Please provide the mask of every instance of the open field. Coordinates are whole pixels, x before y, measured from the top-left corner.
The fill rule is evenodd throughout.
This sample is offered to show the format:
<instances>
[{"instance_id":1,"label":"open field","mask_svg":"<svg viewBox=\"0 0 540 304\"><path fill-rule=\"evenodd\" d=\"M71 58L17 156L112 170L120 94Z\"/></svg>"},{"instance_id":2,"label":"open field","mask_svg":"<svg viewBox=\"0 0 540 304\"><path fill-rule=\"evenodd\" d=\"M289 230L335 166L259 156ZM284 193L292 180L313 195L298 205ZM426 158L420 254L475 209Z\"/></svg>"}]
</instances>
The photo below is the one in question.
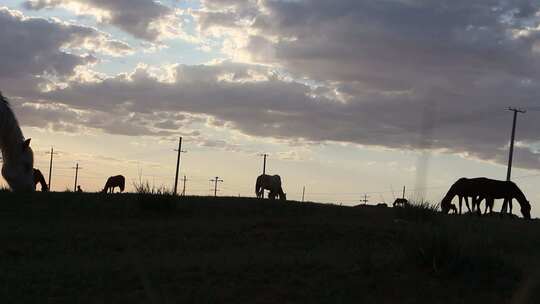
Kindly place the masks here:
<instances>
[{"instance_id":1,"label":"open field","mask_svg":"<svg viewBox=\"0 0 540 304\"><path fill-rule=\"evenodd\" d=\"M398 209L374 207L355 208L291 202L263 202L253 199L192 197L181 199L133 194L111 195L64 193L37 193L30 195L18 195L0 192L0 297L2 303L471 303L539 303L540 297L540 224L535 221L466 216L442 216L421 208Z\"/></svg>"}]
</instances>

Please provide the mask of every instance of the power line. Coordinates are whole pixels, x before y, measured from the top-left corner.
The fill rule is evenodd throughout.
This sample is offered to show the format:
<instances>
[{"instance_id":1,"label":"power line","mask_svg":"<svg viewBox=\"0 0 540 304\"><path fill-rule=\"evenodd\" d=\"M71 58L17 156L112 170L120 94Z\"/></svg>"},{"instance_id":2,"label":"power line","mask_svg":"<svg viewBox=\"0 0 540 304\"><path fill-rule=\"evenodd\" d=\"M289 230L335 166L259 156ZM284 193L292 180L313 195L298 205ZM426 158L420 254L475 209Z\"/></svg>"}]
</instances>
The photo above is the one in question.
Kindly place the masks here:
<instances>
[{"instance_id":1,"label":"power line","mask_svg":"<svg viewBox=\"0 0 540 304\"><path fill-rule=\"evenodd\" d=\"M53 155L57 154L57 152L54 152L54 150L52 146L50 152L46 152L46 154L50 154L49 172L48 179L48 185L49 191L52 191L51 184L52 171L53 165Z\"/></svg>"},{"instance_id":2,"label":"power line","mask_svg":"<svg viewBox=\"0 0 540 304\"><path fill-rule=\"evenodd\" d=\"M74 188L74 192L78 191L77 190L78 175L78 171L81 169L82 169L77 162L76 165L73 169L75 169L75 175Z\"/></svg>"},{"instance_id":3,"label":"power line","mask_svg":"<svg viewBox=\"0 0 540 304\"><path fill-rule=\"evenodd\" d=\"M220 177L214 177L216 178L209 180L212 182L214 182L214 197L217 197L217 193L218 189L217 188L218 182L225 182L221 179L218 178Z\"/></svg>"},{"instance_id":4,"label":"power line","mask_svg":"<svg viewBox=\"0 0 540 304\"><path fill-rule=\"evenodd\" d=\"M266 173L266 167L267 157L270 156L266 153L265 153L258 155L263 157L263 166L262 175L265 175ZM262 193L262 197L264 200L264 194L265 192L263 187Z\"/></svg>"},{"instance_id":5,"label":"power line","mask_svg":"<svg viewBox=\"0 0 540 304\"><path fill-rule=\"evenodd\" d=\"M259 155L263 157L263 169L262 174L265 175L266 173L266 164L267 158L269 155L265 153Z\"/></svg>"},{"instance_id":6,"label":"power line","mask_svg":"<svg viewBox=\"0 0 540 304\"><path fill-rule=\"evenodd\" d=\"M367 204L369 202L368 197L370 197L366 194L364 194L364 198L359 201L362 202L365 204Z\"/></svg>"},{"instance_id":7,"label":"power line","mask_svg":"<svg viewBox=\"0 0 540 304\"><path fill-rule=\"evenodd\" d=\"M180 165L180 159L181 153L185 153L188 151L183 151L181 150L182 144L182 137L179 138L179 142L178 149L174 151L176 151L178 152L177 157L176 172L175 176L174 191L174 195L177 195L177 191L178 177Z\"/></svg>"},{"instance_id":8,"label":"power line","mask_svg":"<svg viewBox=\"0 0 540 304\"><path fill-rule=\"evenodd\" d=\"M186 194L186 183L187 179L185 174L183 180L183 188L181 196L185 196Z\"/></svg>"}]
</instances>

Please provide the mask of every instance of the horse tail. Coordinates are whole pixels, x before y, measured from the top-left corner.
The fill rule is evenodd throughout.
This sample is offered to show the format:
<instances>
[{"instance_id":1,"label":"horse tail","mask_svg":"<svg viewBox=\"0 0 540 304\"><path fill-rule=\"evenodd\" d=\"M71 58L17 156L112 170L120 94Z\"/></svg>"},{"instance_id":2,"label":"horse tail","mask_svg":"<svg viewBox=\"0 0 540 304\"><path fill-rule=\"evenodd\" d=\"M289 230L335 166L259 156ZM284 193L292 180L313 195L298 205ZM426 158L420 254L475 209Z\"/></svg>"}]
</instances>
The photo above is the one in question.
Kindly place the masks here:
<instances>
[{"instance_id":1,"label":"horse tail","mask_svg":"<svg viewBox=\"0 0 540 304\"><path fill-rule=\"evenodd\" d=\"M261 186L260 183L261 185L261 177L259 176L256 180L255 189L255 193L258 197L259 194L259 190Z\"/></svg>"},{"instance_id":2,"label":"horse tail","mask_svg":"<svg viewBox=\"0 0 540 304\"><path fill-rule=\"evenodd\" d=\"M123 192L125 188L125 179L123 175L120 175L120 182L119 186L122 193Z\"/></svg>"},{"instance_id":3,"label":"horse tail","mask_svg":"<svg viewBox=\"0 0 540 304\"><path fill-rule=\"evenodd\" d=\"M42 173L40 172L39 171L40 175L40 181L42 189L42 192L48 192L49 190L49 188Z\"/></svg>"}]
</instances>

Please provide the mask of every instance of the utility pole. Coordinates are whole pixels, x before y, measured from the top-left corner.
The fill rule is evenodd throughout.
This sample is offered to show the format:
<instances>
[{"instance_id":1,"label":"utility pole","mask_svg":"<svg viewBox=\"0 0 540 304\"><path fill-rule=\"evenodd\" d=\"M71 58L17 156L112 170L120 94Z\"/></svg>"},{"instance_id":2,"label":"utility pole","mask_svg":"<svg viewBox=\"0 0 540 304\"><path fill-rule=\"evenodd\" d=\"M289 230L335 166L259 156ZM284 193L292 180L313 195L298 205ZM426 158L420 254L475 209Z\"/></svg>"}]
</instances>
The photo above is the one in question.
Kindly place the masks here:
<instances>
[{"instance_id":1,"label":"utility pole","mask_svg":"<svg viewBox=\"0 0 540 304\"><path fill-rule=\"evenodd\" d=\"M186 186L187 177L184 175L183 182L183 189L181 195L181 196L185 196Z\"/></svg>"},{"instance_id":2,"label":"utility pole","mask_svg":"<svg viewBox=\"0 0 540 304\"><path fill-rule=\"evenodd\" d=\"M209 180L212 182L214 182L214 197L217 197L217 190L218 192L217 188L218 182L225 182L221 179L218 178L220 177L214 177L216 178Z\"/></svg>"},{"instance_id":3,"label":"utility pole","mask_svg":"<svg viewBox=\"0 0 540 304\"><path fill-rule=\"evenodd\" d=\"M520 113L526 113L526 111L522 109L514 108L509 107L507 110L515 112L513 114L513 121L511 137L508 163L507 172L507 176L506 180L509 181L511 180L511 171L513 158L513 154L515 135L516 128L517 114Z\"/></svg>"},{"instance_id":4,"label":"utility pole","mask_svg":"<svg viewBox=\"0 0 540 304\"><path fill-rule=\"evenodd\" d=\"M78 173L79 170L82 169L77 162L76 165L73 169L75 169L75 177L74 188L74 192L78 191L77 190Z\"/></svg>"},{"instance_id":5,"label":"utility pole","mask_svg":"<svg viewBox=\"0 0 540 304\"><path fill-rule=\"evenodd\" d=\"M262 154L258 155L263 157L263 170L262 174L265 175L266 173L266 162L268 155L269 154L264 153ZM262 197L264 200L265 192L264 187L262 190Z\"/></svg>"},{"instance_id":6,"label":"utility pole","mask_svg":"<svg viewBox=\"0 0 540 304\"><path fill-rule=\"evenodd\" d=\"M364 199L361 199L360 202L364 202L362 203L367 204L369 202L368 197L369 197L366 193L364 196Z\"/></svg>"},{"instance_id":7,"label":"utility pole","mask_svg":"<svg viewBox=\"0 0 540 304\"><path fill-rule=\"evenodd\" d=\"M49 191L52 191L51 184L51 180L53 164L53 155L58 153L55 153L53 148L51 145L51 151L46 153L49 154L50 154L50 164L49 168L48 185Z\"/></svg>"},{"instance_id":8,"label":"utility pole","mask_svg":"<svg viewBox=\"0 0 540 304\"><path fill-rule=\"evenodd\" d=\"M406 188L404 185L403 188L402 199L405 199L405 192Z\"/></svg>"},{"instance_id":9,"label":"utility pole","mask_svg":"<svg viewBox=\"0 0 540 304\"><path fill-rule=\"evenodd\" d=\"M302 202L304 202L305 194L305 186L303 186L302 198Z\"/></svg>"},{"instance_id":10,"label":"utility pole","mask_svg":"<svg viewBox=\"0 0 540 304\"><path fill-rule=\"evenodd\" d=\"M181 153L185 153L188 151L183 151L181 150L182 144L182 137L179 138L179 142L178 149L174 151L176 151L178 152L177 157L176 172L175 176L174 191L174 195L177 195L177 191L178 177L180 165L180 159Z\"/></svg>"},{"instance_id":11,"label":"utility pole","mask_svg":"<svg viewBox=\"0 0 540 304\"><path fill-rule=\"evenodd\" d=\"M266 174L266 164L267 158L269 155L265 153L263 154L261 154L259 155L263 157L263 171L262 173L263 175Z\"/></svg>"}]
</instances>

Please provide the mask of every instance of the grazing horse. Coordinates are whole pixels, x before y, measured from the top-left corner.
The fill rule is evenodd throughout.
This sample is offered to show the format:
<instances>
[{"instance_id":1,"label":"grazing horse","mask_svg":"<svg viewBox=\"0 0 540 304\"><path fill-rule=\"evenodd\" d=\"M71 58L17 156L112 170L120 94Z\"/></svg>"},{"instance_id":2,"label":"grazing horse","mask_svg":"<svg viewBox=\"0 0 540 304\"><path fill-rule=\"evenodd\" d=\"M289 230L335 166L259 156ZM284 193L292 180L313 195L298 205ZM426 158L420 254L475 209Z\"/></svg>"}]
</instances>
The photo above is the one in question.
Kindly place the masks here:
<instances>
[{"instance_id":1,"label":"grazing horse","mask_svg":"<svg viewBox=\"0 0 540 304\"><path fill-rule=\"evenodd\" d=\"M40 183L42 192L48 192L49 190L49 188L42 173L39 169L34 168L33 171L34 185L36 185L39 183Z\"/></svg>"},{"instance_id":2,"label":"grazing horse","mask_svg":"<svg viewBox=\"0 0 540 304\"><path fill-rule=\"evenodd\" d=\"M484 197L486 201L486 212L489 207L491 213L493 208L495 199L504 199L500 213L503 214L507 213L512 214L512 200L516 199L520 206L521 212L524 218L530 219L530 214L531 206L524 194L514 182L495 180L484 178L476 178L475 181L478 185L480 199L479 203ZM509 212L507 209L509 204Z\"/></svg>"},{"instance_id":3,"label":"grazing horse","mask_svg":"<svg viewBox=\"0 0 540 304\"><path fill-rule=\"evenodd\" d=\"M447 194L441 203L444 212L444 206L450 202L454 195L469 196L473 197L473 205L477 205L479 210L479 203L484 199L486 200L486 213L488 208L492 211L495 199L504 199L503 205L501 209L501 214L506 213L507 206L510 205L510 213L512 213L512 200L516 199L520 205L522 214L524 218L530 219L530 212L531 208L530 204L523 193L516 184L510 181L502 181L485 178L474 178L470 179L460 179L450 189L449 194L454 187L453 194L448 200L449 193Z\"/></svg>"},{"instance_id":4,"label":"grazing horse","mask_svg":"<svg viewBox=\"0 0 540 304\"><path fill-rule=\"evenodd\" d=\"M116 176L112 176L108 178L106 183L102 191L100 192L104 193L111 192L109 193L114 193L114 191L115 187L119 187L121 192L123 192L125 187L125 177L122 175L118 175Z\"/></svg>"},{"instance_id":5,"label":"grazing horse","mask_svg":"<svg viewBox=\"0 0 540 304\"><path fill-rule=\"evenodd\" d=\"M35 187L33 173L33 152L30 146L30 139L25 140L14 113L11 108L7 99L0 93L0 149L2 154L3 162L1 173L12 191L19 192L31 192L35 191Z\"/></svg>"},{"instance_id":6,"label":"grazing horse","mask_svg":"<svg viewBox=\"0 0 540 304\"><path fill-rule=\"evenodd\" d=\"M264 174L257 177L256 181L255 192L258 198L262 198L265 190L269 190L270 192L268 197L272 200L279 196L279 200L286 200L286 195L283 191L281 184L281 179L279 175L274 175L272 176Z\"/></svg>"},{"instance_id":7,"label":"grazing horse","mask_svg":"<svg viewBox=\"0 0 540 304\"><path fill-rule=\"evenodd\" d=\"M451 210L457 211L455 205L451 203L453 198L458 195L459 201L459 214L463 213L462 212L462 202L464 198L465 204L470 213L471 210L468 199L469 197L473 197L472 198L473 209L478 199L478 193L474 182L471 182L472 179L464 178L460 178L453 184L441 202L441 208L443 213L447 213Z\"/></svg>"},{"instance_id":8,"label":"grazing horse","mask_svg":"<svg viewBox=\"0 0 540 304\"><path fill-rule=\"evenodd\" d=\"M409 203L407 199L403 198L398 198L394 200L393 207L405 207L409 205Z\"/></svg>"}]
</instances>

